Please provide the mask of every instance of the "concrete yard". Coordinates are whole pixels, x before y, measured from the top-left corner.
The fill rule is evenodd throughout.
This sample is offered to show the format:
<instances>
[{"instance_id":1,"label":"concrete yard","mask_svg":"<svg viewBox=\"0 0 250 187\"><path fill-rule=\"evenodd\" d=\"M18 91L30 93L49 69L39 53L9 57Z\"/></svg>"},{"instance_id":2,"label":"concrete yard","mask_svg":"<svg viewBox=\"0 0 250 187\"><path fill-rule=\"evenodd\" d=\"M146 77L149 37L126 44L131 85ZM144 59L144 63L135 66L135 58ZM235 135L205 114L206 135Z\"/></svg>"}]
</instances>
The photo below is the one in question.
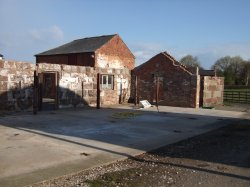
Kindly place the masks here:
<instances>
[{"instance_id":1,"label":"concrete yard","mask_svg":"<svg viewBox=\"0 0 250 187\"><path fill-rule=\"evenodd\" d=\"M98 110L93 108L62 110L41 112L35 116L31 114L16 114L0 116L0 186L19 186L26 185L93 167L123 159L132 156L190 137L221 127L230 123L235 120L250 118L249 113L245 112L220 111L216 110L197 109L170 107L160 107L160 112L158 113L155 107L147 109L133 110L127 106L120 106L113 108L107 108Z\"/></svg>"}]
</instances>

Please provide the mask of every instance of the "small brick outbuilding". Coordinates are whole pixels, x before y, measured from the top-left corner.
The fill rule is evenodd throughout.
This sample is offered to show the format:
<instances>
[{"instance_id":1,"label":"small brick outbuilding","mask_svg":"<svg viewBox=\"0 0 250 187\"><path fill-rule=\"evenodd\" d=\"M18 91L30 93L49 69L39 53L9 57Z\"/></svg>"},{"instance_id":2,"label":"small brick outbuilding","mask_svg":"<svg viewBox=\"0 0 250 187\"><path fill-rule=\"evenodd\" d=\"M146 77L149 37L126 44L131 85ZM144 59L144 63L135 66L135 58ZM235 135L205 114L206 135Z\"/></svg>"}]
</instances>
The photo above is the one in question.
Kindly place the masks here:
<instances>
[{"instance_id":1,"label":"small brick outbuilding","mask_svg":"<svg viewBox=\"0 0 250 187\"><path fill-rule=\"evenodd\" d=\"M163 105L183 107L188 107L197 108L201 106L213 106L223 103L223 91L224 79L219 77L208 75L210 76L201 76L198 68L194 71L189 70L187 67L180 63L170 55L166 52L162 52L151 58L151 59L137 67L133 71L133 82L134 88L132 91L133 95L133 99L137 98L137 100L147 100L153 103L157 102L159 105ZM213 90L209 89L213 87Z\"/></svg>"}]
</instances>

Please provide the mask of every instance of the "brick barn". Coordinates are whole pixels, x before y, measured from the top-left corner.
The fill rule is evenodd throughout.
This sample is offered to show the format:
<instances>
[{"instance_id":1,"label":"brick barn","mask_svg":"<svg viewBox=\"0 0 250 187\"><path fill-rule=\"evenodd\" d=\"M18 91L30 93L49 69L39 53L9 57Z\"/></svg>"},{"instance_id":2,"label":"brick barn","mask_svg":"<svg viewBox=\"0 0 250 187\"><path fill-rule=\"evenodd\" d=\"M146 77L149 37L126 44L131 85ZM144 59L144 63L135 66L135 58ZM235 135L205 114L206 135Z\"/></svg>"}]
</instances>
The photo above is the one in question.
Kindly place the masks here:
<instances>
[{"instance_id":1,"label":"brick barn","mask_svg":"<svg viewBox=\"0 0 250 187\"><path fill-rule=\"evenodd\" d=\"M176 60L166 52L159 53L143 64L135 68L135 57L120 37L117 34L86 38L75 40L50 50L35 55L36 59L36 64L14 61L0 60L0 109L13 110L26 110L34 108L41 110L48 108L58 109L59 108L85 106L112 105L121 103L125 103L131 100L147 100L152 103L157 102L162 105L196 108L202 106L208 107L222 104L223 100L224 79L215 75L213 71L190 70Z\"/></svg>"},{"instance_id":2,"label":"brick barn","mask_svg":"<svg viewBox=\"0 0 250 187\"><path fill-rule=\"evenodd\" d=\"M103 36L79 39L50 50L40 53L36 55L36 64L14 61L0 60L0 83L1 87L0 91L0 109L15 110L28 110L34 107L40 110L51 108L51 109L82 106L86 105L90 106L119 104L128 101L130 95L131 71L134 67L135 63L135 57L120 37L116 34Z\"/></svg>"},{"instance_id":3,"label":"brick barn","mask_svg":"<svg viewBox=\"0 0 250 187\"><path fill-rule=\"evenodd\" d=\"M134 56L127 46L119 36L120 35L114 34L116 35L106 35L102 36L85 38L72 41L61 46L55 48L35 55L36 59L36 63L41 63L60 64L82 66L94 67L105 68L114 68L119 69L124 68L133 69L135 65L135 58Z\"/></svg>"},{"instance_id":4,"label":"brick barn","mask_svg":"<svg viewBox=\"0 0 250 187\"><path fill-rule=\"evenodd\" d=\"M223 97L224 79L220 77L217 77L209 71L200 71L200 74L198 69L192 71L185 66L180 63L170 55L166 52L162 52L151 58L151 59L137 67L133 71L133 78L134 76L133 85L134 85L132 93L133 99L137 98L137 100L147 100L154 104L157 101L159 105L175 106L184 107L188 107L197 108L201 106L208 107L223 104ZM208 76L207 73L211 73Z\"/></svg>"},{"instance_id":5,"label":"brick barn","mask_svg":"<svg viewBox=\"0 0 250 187\"><path fill-rule=\"evenodd\" d=\"M36 55L36 62L38 65L42 63L51 64L55 64L86 67L85 72L80 67L79 72L74 72L72 67L70 72L66 73L62 76L48 72L43 71L38 78L43 85L42 88L43 89L42 96L39 96L41 104L44 98L51 98L55 99L57 104L61 99L61 103L69 103L69 100L67 94L62 93L65 87L72 91L72 86L68 85L71 79L71 85L72 83L77 90L72 92L80 98L84 98L84 103L92 106L101 104L108 105L121 103L127 101L130 94L130 81L131 75L130 70L134 68L135 64L135 58L134 56L127 46L119 36L116 34L114 35L106 35L102 36L85 38L72 41L56 48L46 51ZM56 91L55 87L59 87L60 92ZM52 85L54 85L51 89L47 88ZM78 98L76 103L81 103ZM57 77L61 77L56 82ZM56 73L61 72L57 70Z\"/></svg>"}]
</instances>

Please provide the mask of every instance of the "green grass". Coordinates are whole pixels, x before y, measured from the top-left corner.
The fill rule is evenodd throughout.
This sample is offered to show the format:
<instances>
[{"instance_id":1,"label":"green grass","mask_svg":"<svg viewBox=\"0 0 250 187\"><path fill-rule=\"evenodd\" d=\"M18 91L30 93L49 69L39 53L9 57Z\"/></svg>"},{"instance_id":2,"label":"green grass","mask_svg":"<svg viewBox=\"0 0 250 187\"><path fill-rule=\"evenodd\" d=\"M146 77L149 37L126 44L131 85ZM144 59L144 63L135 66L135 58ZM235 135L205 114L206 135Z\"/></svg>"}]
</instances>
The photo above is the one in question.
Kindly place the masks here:
<instances>
[{"instance_id":1,"label":"green grass","mask_svg":"<svg viewBox=\"0 0 250 187\"><path fill-rule=\"evenodd\" d=\"M232 102L224 101L223 104L225 106L233 106L233 103Z\"/></svg>"}]
</instances>

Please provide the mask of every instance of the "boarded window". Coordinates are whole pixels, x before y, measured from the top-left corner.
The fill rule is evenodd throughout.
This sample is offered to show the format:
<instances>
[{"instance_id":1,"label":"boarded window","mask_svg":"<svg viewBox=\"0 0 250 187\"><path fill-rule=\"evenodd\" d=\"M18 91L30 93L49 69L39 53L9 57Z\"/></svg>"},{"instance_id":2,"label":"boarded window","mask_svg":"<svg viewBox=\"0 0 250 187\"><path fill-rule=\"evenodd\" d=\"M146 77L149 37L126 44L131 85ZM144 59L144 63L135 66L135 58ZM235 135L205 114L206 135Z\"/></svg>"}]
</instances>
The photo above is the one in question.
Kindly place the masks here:
<instances>
[{"instance_id":1,"label":"boarded window","mask_svg":"<svg viewBox=\"0 0 250 187\"><path fill-rule=\"evenodd\" d=\"M112 75L102 75L101 80L101 88L104 89L113 89L114 76Z\"/></svg>"}]
</instances>

